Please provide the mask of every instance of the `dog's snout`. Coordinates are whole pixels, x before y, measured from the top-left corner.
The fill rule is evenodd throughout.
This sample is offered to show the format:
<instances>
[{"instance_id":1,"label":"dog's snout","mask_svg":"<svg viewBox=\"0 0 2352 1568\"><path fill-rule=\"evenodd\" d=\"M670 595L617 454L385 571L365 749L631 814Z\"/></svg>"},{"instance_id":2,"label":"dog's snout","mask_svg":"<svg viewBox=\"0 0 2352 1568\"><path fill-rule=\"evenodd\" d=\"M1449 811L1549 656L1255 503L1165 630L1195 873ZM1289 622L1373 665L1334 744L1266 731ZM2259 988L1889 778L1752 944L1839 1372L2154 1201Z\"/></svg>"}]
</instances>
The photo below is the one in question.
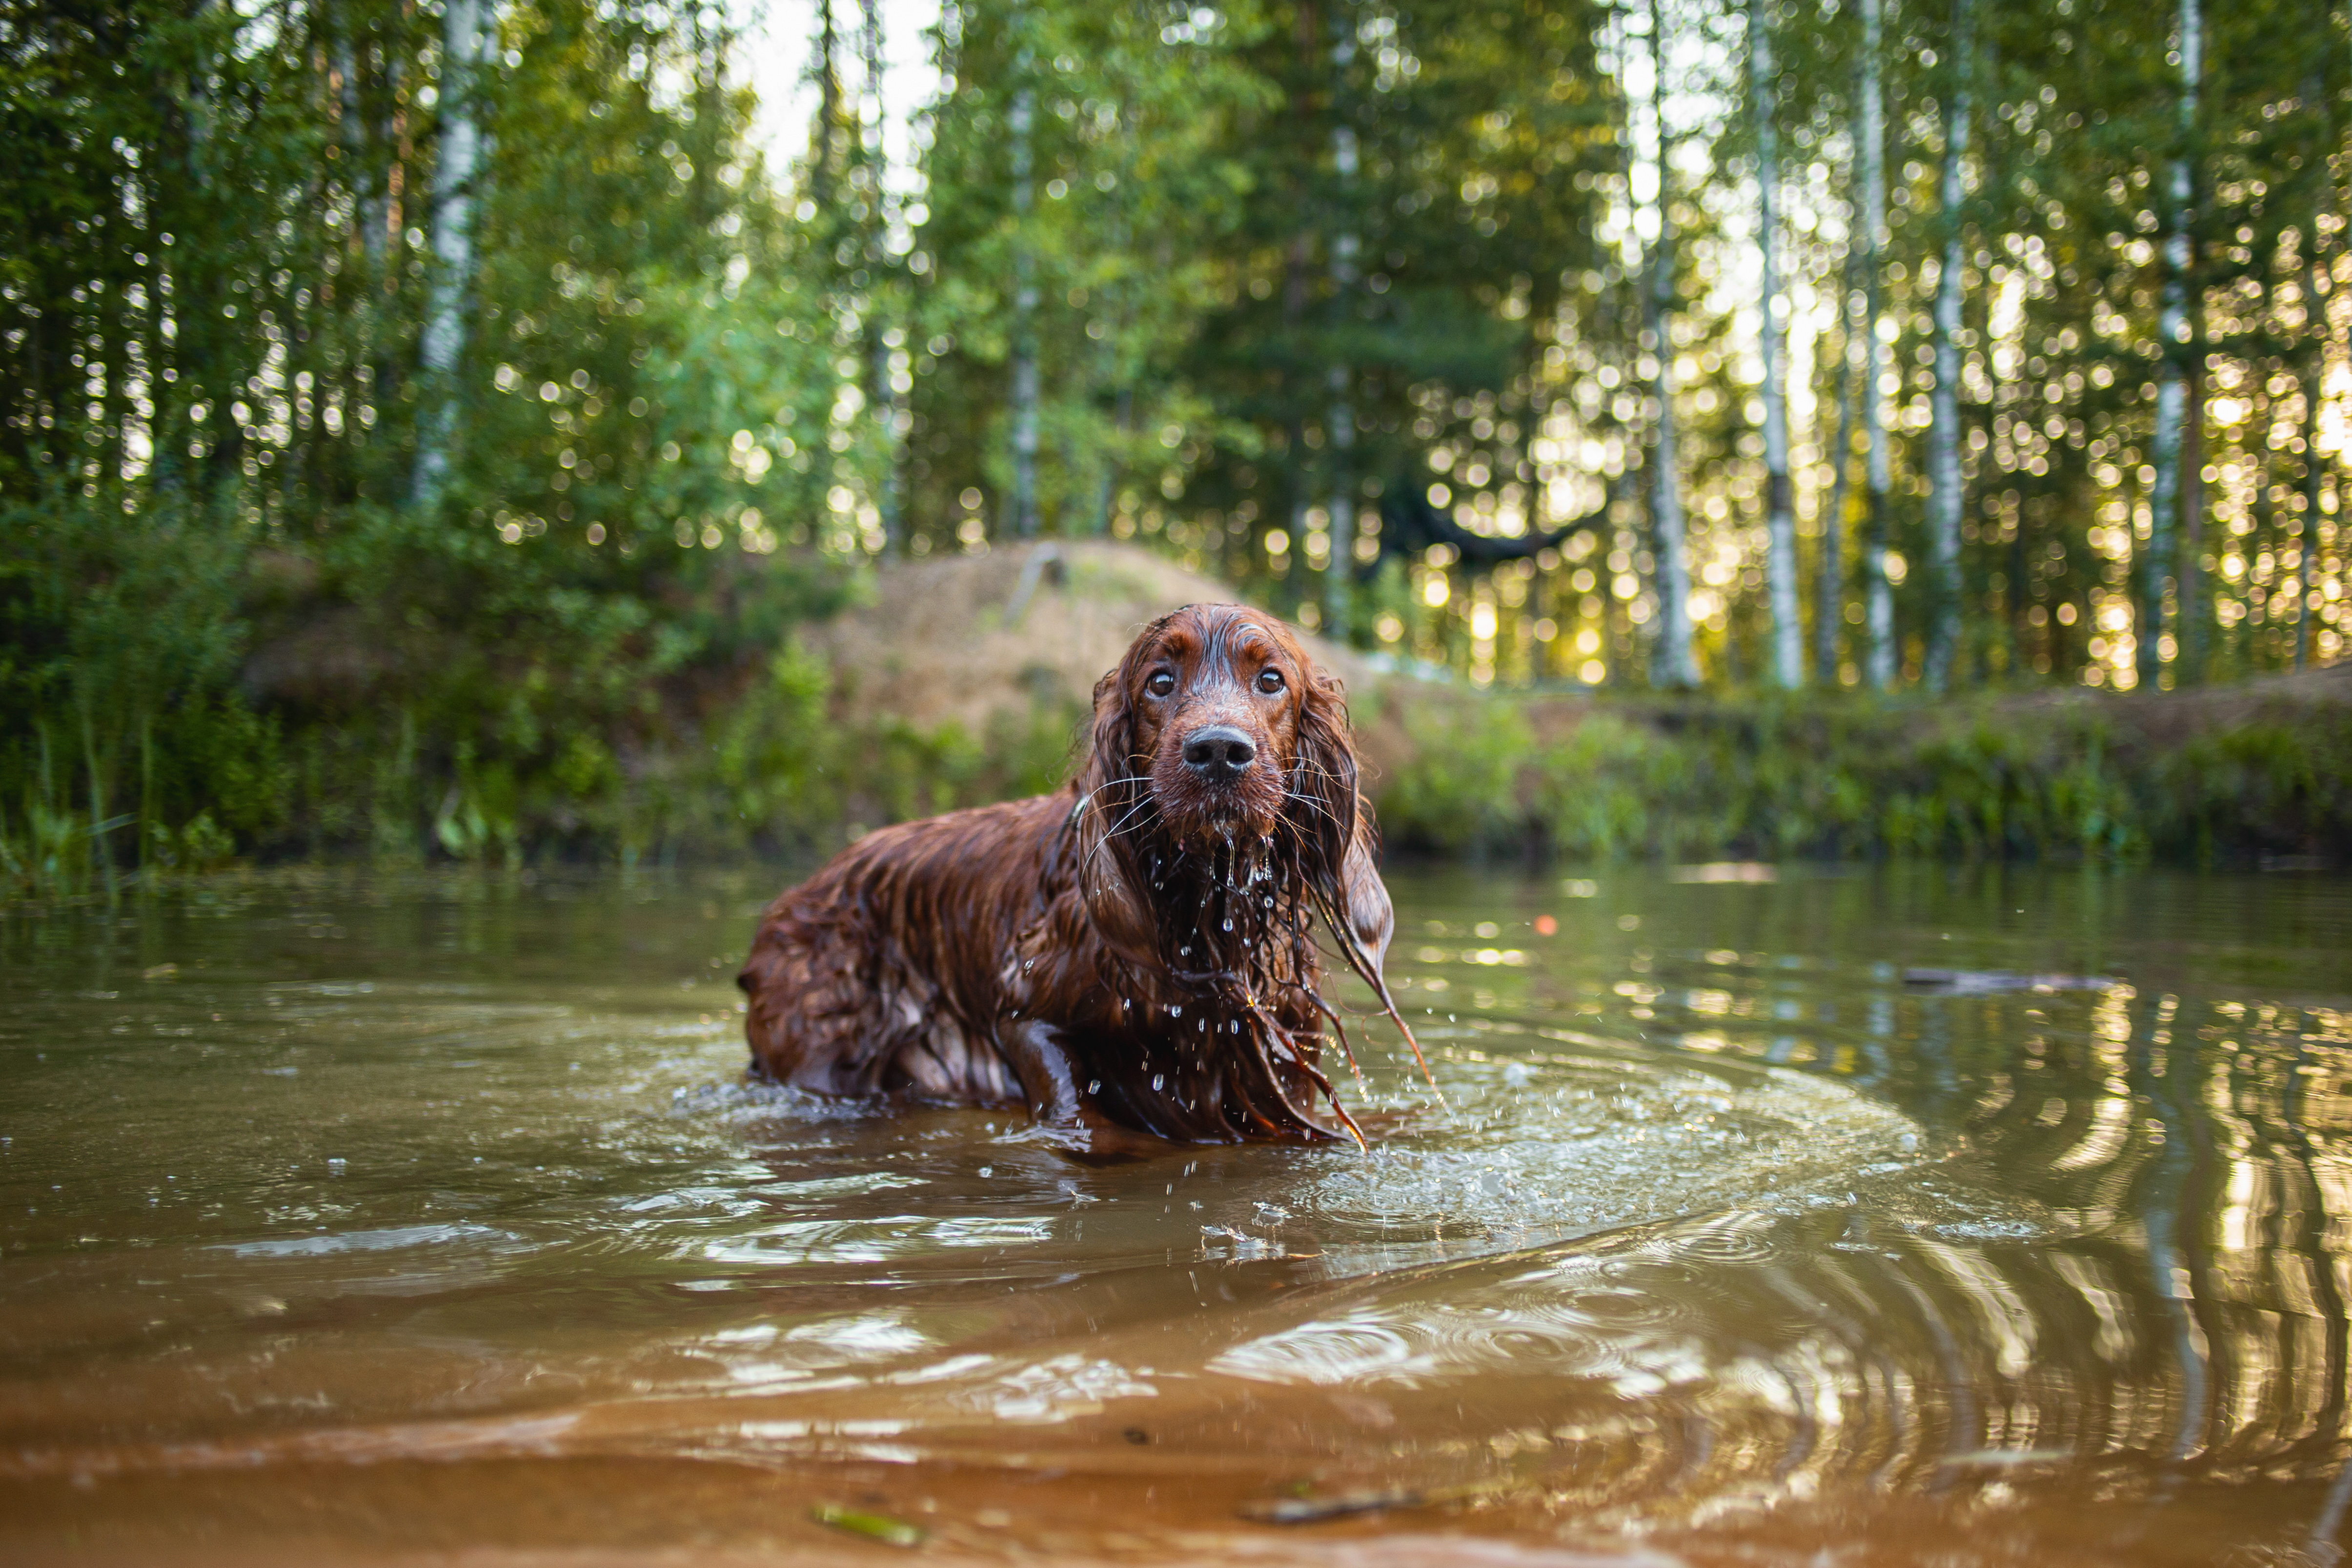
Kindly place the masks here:
<instances>
[{"instance_id":1,"label":"dog's snout","mask_svg":"<svg viewBox=\"0 0 2352 1568\"><path fill-rule=\"evenodd\" d=\"M1190 769L1212 782L1223 783L1241 776L1254 763L1257 749L1250 737L1238 728L1229 725L1212 725L1194 731L1186 737L1182 749L1183 761Z\"/></svg>"}]
</instances>

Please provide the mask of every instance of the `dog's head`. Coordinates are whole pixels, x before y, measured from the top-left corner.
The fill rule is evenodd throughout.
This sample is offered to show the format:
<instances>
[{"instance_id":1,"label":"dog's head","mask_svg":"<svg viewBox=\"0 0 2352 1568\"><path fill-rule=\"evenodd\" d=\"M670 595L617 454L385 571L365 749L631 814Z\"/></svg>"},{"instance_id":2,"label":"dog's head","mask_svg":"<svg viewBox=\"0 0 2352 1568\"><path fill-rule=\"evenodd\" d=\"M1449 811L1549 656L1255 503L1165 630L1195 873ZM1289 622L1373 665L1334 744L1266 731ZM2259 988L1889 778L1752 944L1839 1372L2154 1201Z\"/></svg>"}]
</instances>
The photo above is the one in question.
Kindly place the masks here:
<instances>
[{"instance_id":1,"label":"dog's head","mask_svg":"<svg viewBox=\"0 0 2352 1568\"><path fill-rule=\"evenodd\" d=\"M1091 929L1106 950L1172 1002L1182 1002L1195 1028L1224 1025L1187 1047L1175 1089L1163 1090L1160 1062L1138 1056L1123 1094L1130 1106L1152 1103L1151 1126L1193 1128L1186 1136L1281 1127L1331 1133L1301 1108L1310 1084L1330 1092L1313 1065L1327 1010L1317 994L1318 924L1327 924L1347 964L1375 985L1393 921L1376 866L1377 833L1362 800L1342 689L1281 621L1242 605L1189 605L1148 626L1096 689L1090 751L1078 781L1069 860ZM1302 990L1320 1014L1282 1027L1266 1010L1296 1005Z\"/></svg>"},{"instance_id":2,"label":"dog's head","mask_svg":"<svg viewBox=\"0 0 2352 1568\"><path fill-rule=\"evenodd\" d=\"M1091 805L1094 875L1087 879L1087 899L1106 929L1142 942L1153 843L1211 865L1223 848L1237 849L1250 862L1264 857L1296 876L1349 921L1361 943L1376 954L1389 937L1390 907L1374 865L1375 832L1358 794L1359 773L1341 685L1316 665L1295 633L1276 617L1238 605L1188 605L1148 626L1096 689L1090 752L1079 783Z\"/></svg>"},{"instance_id":3,"label":"dog's head","mask_svg":"<svg viewBox=\"0 0 2352 1568\"><path fill-rule=\"evenodd\" d=\"M1122 784L1168 839L1196 852L1234 842L1254 843L1296 828L1342 851L1352 837L1356 813L1356 763L1347 733L1344 700L1338 682L1316 667L1294 632L1272 616L1235 605L1189 605L1149 626L1096 689L1091 784Z\"/></svg>"}]
</instances>

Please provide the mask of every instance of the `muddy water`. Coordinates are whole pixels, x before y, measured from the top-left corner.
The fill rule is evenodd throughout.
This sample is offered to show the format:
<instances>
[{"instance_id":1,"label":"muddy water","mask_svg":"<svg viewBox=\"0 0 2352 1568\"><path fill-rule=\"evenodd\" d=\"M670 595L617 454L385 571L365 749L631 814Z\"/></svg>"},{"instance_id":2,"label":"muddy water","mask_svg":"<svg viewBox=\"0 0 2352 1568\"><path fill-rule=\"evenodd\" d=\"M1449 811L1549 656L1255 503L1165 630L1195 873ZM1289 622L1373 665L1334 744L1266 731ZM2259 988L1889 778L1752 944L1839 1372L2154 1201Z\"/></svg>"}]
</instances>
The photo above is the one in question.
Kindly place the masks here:
<instances>
[{"instance_id":1,"label":"muddy water","mask_svg":"<svg viewBox=\"0 0 2352 1568\"><path fill-rule=\"evenodd\" d=\"M13 1561L378 1561L467 1550L481 1560L873 1560L921 1531L919 1555L1228 1562L2330 1562L2352 1498L2347 1299L2352 1214L2352 886L2315 879L1688 868L1558 876L1397 876L1399 994L1431 1047L1441 1095L1409 1075L1379 1029L1353 1101L1386 1113L1373 1150L1218 1150L1098 1170L1033 1147L1006 1114L833 1107L745 1088L731 973L769 877L524 883L320 878L213 886L140 905L0 920L0 1554Z\"/></svg>"}]
</instances>

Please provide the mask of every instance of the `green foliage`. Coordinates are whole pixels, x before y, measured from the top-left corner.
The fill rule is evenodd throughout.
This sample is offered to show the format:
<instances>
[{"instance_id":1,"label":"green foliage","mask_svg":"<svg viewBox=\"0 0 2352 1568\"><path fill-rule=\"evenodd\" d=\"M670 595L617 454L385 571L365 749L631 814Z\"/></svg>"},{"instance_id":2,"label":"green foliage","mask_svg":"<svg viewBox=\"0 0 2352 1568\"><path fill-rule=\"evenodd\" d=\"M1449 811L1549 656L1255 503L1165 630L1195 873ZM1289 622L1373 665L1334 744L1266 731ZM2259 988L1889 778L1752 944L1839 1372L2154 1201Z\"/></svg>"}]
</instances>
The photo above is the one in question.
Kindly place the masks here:
<instances>
[{"instance_id":1,"label":"green foliage","mask_svg":"<svg viewBox=\"0 0 2352 1568\"><path fill-rule=\"evenodd\" d=\"M828 497L877 455L835 430L834 301L800 259L803 239L740 139L751 100L723 86L724 49L700 10L554 0L507 7L477 95L439 103L440 23L389 0L293 8L263 20L221 6L184 16L123 0L77 15L0 9L0 125L51 155L8 164L0 206L53 242L0 257L0 824L9 875L59 892L245 852L492 858L655 842L686 812L666 791L667 752L700 750L709 715L805 618L840 603L867 552ZM449 212L434 199L438 149L457 113L472 115L492 150L473 187L461 362L446 384L420 372L418 341ZM411 489L430 408L447 404L449 477L430 493Z\"/></svg>"},{"instance_id":2,"label":"green foliage","mask_svg":"<svg viewBox=\"0 0 2352 1568\"><path fill-rule=\"evenodd\" d=\"M1869 857L2246 862L2269 854L2352 858L2352 716L2329 707L2261 716L2172 743L2123 728L2125 716L2080 706L1964 703L1939 706L1790 700L1662 707L1634 700L1581 705L1569 712L1501 697L1442 702L1423 696L1391 700L1415 752L1377 799L1389 842L1405 849L1556 855L1569 858Z\"/></svg>"},{"instance_id":3,"label":"green foliage","mask_svg":"<svg viewBox=\"0 0 2352 1568\"><path fill-rule=\"evenodd\" d=\"M1013 432L1034 420L1043 526L1154 540L1298 615L1344 609L1355 639L1507 683L1638 679L1657 625L1642 494L1654 420L1639 301L1643 110L1626 90L1649 11L1575 0L1105 5L969 0L943 13L916 170L889 164L836 4L824 8L816 137L791 172L763 165L727 22L700 0L514 0L472 72L449 71L436 0L297 0L278 7L1 2L0 441L0 878L61 894L250 855L487 859L816 847L854 827L1050 783L1075 716L1047 705L988 734L918 731L835 689L793 634L863 589L876 556L974 548L1004 525ZM1955 225L1964 239L1964 677L2009 689L2120 679L2147 610L2130 602L2164 356L2203 362L2205 536L2174 562L2178 681L2336 656L2348 627L2326 390L2346 74L2339 9L2273 0L2211 12L2198 114L2179 119L2169 11L2035 3L1983 12L1965 50L1944 7L1892 7L1885 64L1896 195L1886 261L1893 543L1917 565L1931 288ZM1407 712L1422 749L1389 802L1407 837L1453 852L1538 844L1567 854L2298 855L2341 839L2346 741L2319 716L2281 715L2164 746L2077 710L1723 701L1668 711L1615 700L1580 721L1484 701ZM1738 112L1745 7L1663 0L1686 72L1672 323L1701 655L1721 691L1761 668L1749 120ZM1759 11L1777 36L1790 300L1838 291L1854 179L1853 6ZM1376 532L1399 486L1494 542L1578 520L1560 547L1496 565ZM2156 341L2163 235L2183 223L2193 239L2194 343ZM1937 211L1943 108L1966 72L1978 107L1965 211ZM1844 324L1814 341L1816 427L1793 438L1827 454ZM1926 572L1901 584L1895 638L1916 667ZM444 177L469 131L486 150L462 201ZM1852 577L1811 592L1815 619L1848 624ZM2173 159L2193 167L2193 211L2171 210ZM1345 500L1360 521L1354 558L1332 559ZM1027 104L1028 201L1008 154ZM1798 474L1801 512L1830 482Z\"/></svg>"}]
</instances>

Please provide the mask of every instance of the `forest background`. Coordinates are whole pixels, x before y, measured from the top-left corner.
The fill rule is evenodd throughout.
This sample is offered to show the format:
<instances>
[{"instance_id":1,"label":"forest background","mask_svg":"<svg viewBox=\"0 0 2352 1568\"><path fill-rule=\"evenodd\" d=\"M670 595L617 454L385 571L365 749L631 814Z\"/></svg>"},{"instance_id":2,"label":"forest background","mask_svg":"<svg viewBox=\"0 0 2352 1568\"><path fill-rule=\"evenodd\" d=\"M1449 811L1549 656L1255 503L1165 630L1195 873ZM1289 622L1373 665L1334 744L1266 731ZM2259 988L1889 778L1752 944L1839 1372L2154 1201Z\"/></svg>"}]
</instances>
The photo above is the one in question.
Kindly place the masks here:
<instances>
[{"instance_id":1,"label":"forest background","mask_svg":"<svg viewBox=\"0 0 2352 1568\"><path fill-rule=\"evenodd\" d=\"M593 858L821 849L857 824L1046 785L1067 753L1071 694L982 734L871 711L797 635L921 560L1099 535L1211 572L1396 673L1367 703L1406 742L1379 801L1401 843L1582 854L1864 853L2352 859L2352 710L2327 672L2350 637L2343 483L2352 421L2352 27L2333 0L1418 0L1176 5L953 0L929 36L940 83L888 155L875 0L810 0L810 134L781 164L749 132L758 96L728 13L693 0L0 0L0 879L53 893L242 857Z\"/></svg>"}]
</instances>

